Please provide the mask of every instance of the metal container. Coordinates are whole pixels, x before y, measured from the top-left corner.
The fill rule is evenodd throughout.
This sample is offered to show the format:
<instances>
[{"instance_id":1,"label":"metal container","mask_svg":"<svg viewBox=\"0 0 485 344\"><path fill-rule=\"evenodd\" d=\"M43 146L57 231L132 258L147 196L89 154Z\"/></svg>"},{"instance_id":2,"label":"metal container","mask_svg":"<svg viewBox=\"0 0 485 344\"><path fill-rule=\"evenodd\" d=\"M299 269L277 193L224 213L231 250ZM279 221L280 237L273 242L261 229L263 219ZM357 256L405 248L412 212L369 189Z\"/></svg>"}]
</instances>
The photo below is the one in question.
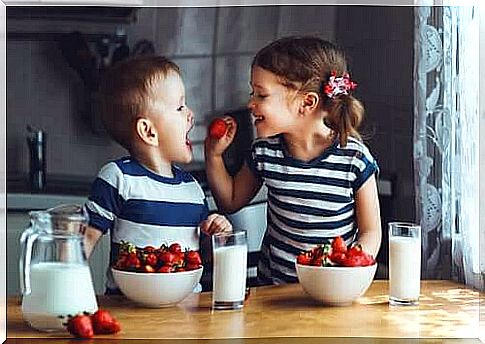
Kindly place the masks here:
<instances>
[{"instance_id":1,"label":"metal container","mask_svg":"<svg viewBox=\"0 0 485 344\"><path fill-rule=\"evenodd\" d=\"M44 131L40 130L35 130L28 126L27 127L29 134L27 138L27 142L29 149L30 154L29 175L29 179L31 190L36 191L40 191L45 190L46 186L46 135Z\"/></svg>"}]
</instances>

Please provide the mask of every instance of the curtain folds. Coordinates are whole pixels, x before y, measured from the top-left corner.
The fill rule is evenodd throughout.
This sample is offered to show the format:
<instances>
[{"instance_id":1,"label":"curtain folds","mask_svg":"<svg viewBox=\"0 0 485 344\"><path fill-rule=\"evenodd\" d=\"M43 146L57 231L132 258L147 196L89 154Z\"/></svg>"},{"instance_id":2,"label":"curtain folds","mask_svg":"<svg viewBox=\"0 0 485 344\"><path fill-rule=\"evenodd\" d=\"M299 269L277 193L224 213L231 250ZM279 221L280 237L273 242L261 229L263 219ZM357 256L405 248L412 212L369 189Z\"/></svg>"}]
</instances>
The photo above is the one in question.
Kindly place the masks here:
<instances>
[{"instance_id":1,"label":"curtain folds","mask_svg":"<svg viewBox=\"0 0 485 344\"><path fill-rule=\"evenodd\" d=\"M422 227L423 248L422 263L422 278L454 279L478 288L482 287L478 265L478 238L479 234L478 209L479 190L478 185L479 176L478 171L479 124L478 119L479 95L478 62L479 51L478 32L479 26L478 11L475 6L462 6L458 7L444 6L436 7L423 6L415 8L415 110L414 133L414 161L417 214Z\"/></svg>"}]
</instances>

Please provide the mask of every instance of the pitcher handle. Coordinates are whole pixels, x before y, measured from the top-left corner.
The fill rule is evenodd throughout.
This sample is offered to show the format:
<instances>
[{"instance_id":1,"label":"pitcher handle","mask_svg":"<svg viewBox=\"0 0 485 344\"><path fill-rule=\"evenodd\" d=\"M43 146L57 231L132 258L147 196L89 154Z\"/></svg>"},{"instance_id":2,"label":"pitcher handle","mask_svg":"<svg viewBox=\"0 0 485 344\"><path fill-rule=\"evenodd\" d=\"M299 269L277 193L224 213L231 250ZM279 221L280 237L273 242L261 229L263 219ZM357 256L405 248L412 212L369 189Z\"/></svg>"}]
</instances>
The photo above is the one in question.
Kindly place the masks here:
<instances>
[{"instance_id":1,"label":"pitcher handle","mask_svg":"<svg viewBox=\"0 0 485 344\"><path fill-rule=\"evenodd\" d=\"M31 290L30 279L30 267L32 252L32 247L35 240L37 239L38 235L34 230L32 225L25 230L22 234L20 238L21 248L19 264L20 280L21 293L24 295L30 294Z\"/></svg>"}]
</instances>

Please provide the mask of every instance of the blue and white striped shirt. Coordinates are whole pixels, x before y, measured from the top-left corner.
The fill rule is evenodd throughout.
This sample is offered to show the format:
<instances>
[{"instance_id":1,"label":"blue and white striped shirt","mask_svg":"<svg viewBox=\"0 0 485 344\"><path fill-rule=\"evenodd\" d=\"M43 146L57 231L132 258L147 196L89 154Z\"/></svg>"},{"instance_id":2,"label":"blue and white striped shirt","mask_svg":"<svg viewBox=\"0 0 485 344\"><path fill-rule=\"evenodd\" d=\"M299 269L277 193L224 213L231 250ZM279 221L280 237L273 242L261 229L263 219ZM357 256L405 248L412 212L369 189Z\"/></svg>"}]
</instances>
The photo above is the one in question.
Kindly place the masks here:
<instances>
[{"instance_id":1,"label":"blue and white striped shirt","mask_svg":"<svg viewBox=\"0 0 485 344\"><path fill-rule=\"evenodd\" d=\"M132 157L126 157L106 164L100 171L92 186L91 194L85 206L89 215L89 225L100 230L104 234L110 231L111 237L111 252L110 265L116 260L120 242L127 241L138 247L143 247L149 245L157 247L164 243L179 242L183 248L187 248L195 250L199 249L199 234L198 225L208 217L208 209L204 192L196 180L188 173L175 166L172 169L174 178L160 176L149 170ZM108 289L117 287L108 272Z\"/></svg>"},{"instance_id":2,"label":"blue and white striped shirt","mask_svg":"<svg viewBox=\"0 0 485 344\"><path fill-rule=\"evenodd\" d=\"M263 240L258 272L264 278L268 278L274 283L298 282L294 264L297 255L302 251L310 249L319 244L327 243L337 236L342 236L348 245L355 241L358 230L355 219L355 193L369 177L378 171L377 163L363 143L354 138L349 138L347 146L342 148L337 139L318 157L308 162L301 161L290 156L287 151L283 136L279 135L268 138L257 139L253 144L248 164L255 174L264 181L268 189L267 229Z\"/></svg>"}]
</instances>

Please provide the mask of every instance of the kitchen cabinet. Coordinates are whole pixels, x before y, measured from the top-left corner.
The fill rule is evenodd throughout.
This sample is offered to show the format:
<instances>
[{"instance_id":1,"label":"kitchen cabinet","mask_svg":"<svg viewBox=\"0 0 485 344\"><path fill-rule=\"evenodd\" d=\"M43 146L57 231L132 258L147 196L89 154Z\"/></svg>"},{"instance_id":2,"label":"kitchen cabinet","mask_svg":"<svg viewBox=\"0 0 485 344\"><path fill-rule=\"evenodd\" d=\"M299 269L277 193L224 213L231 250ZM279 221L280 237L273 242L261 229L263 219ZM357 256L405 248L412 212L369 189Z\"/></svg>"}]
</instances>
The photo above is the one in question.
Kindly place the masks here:
<instances>
[{"instance_id":1,"label":"kitchen cabinet","mask_svg":"<svg viewBox=\"0 0 485 344\"><path fill-rule=\"evenodd\" d=\"M434 339L428 343L454 343L454 339L463 338L458 343L479 343L480 327L485 325L485 294L467 288L462 284L444 280L436 281L427 280L421 281L421 297L419 306L399 307L390 307L388 301L388 280L374 281L366 293L350 306L340 307L327 307L313 301L303 290L300 284L292 284L251 288L251 293L242 311L211 311L211 292L191 295L175 307L153 309L140 307L121 296L99 296L99 306L108 310L118 319L123 329L117 335L96 336L96 342L141 338L146 339L197 339L197 343L213 343L215 339L244 338L237 342L260 343L282 343L281 339L294 343L321 343L326 337L333 343L347 343L353 338L359 342L376 343L375 339L380 339L379 343L388 343L397 338L412 338L420 343L427 343L427 339ZM52 340L56 337L56 343L68 343L69 337L67 333L44 333L33 330L23 321L17 298L9 298L7 306L7 343L31 343L34 338Z\"/></svg>"}]
</instances>

